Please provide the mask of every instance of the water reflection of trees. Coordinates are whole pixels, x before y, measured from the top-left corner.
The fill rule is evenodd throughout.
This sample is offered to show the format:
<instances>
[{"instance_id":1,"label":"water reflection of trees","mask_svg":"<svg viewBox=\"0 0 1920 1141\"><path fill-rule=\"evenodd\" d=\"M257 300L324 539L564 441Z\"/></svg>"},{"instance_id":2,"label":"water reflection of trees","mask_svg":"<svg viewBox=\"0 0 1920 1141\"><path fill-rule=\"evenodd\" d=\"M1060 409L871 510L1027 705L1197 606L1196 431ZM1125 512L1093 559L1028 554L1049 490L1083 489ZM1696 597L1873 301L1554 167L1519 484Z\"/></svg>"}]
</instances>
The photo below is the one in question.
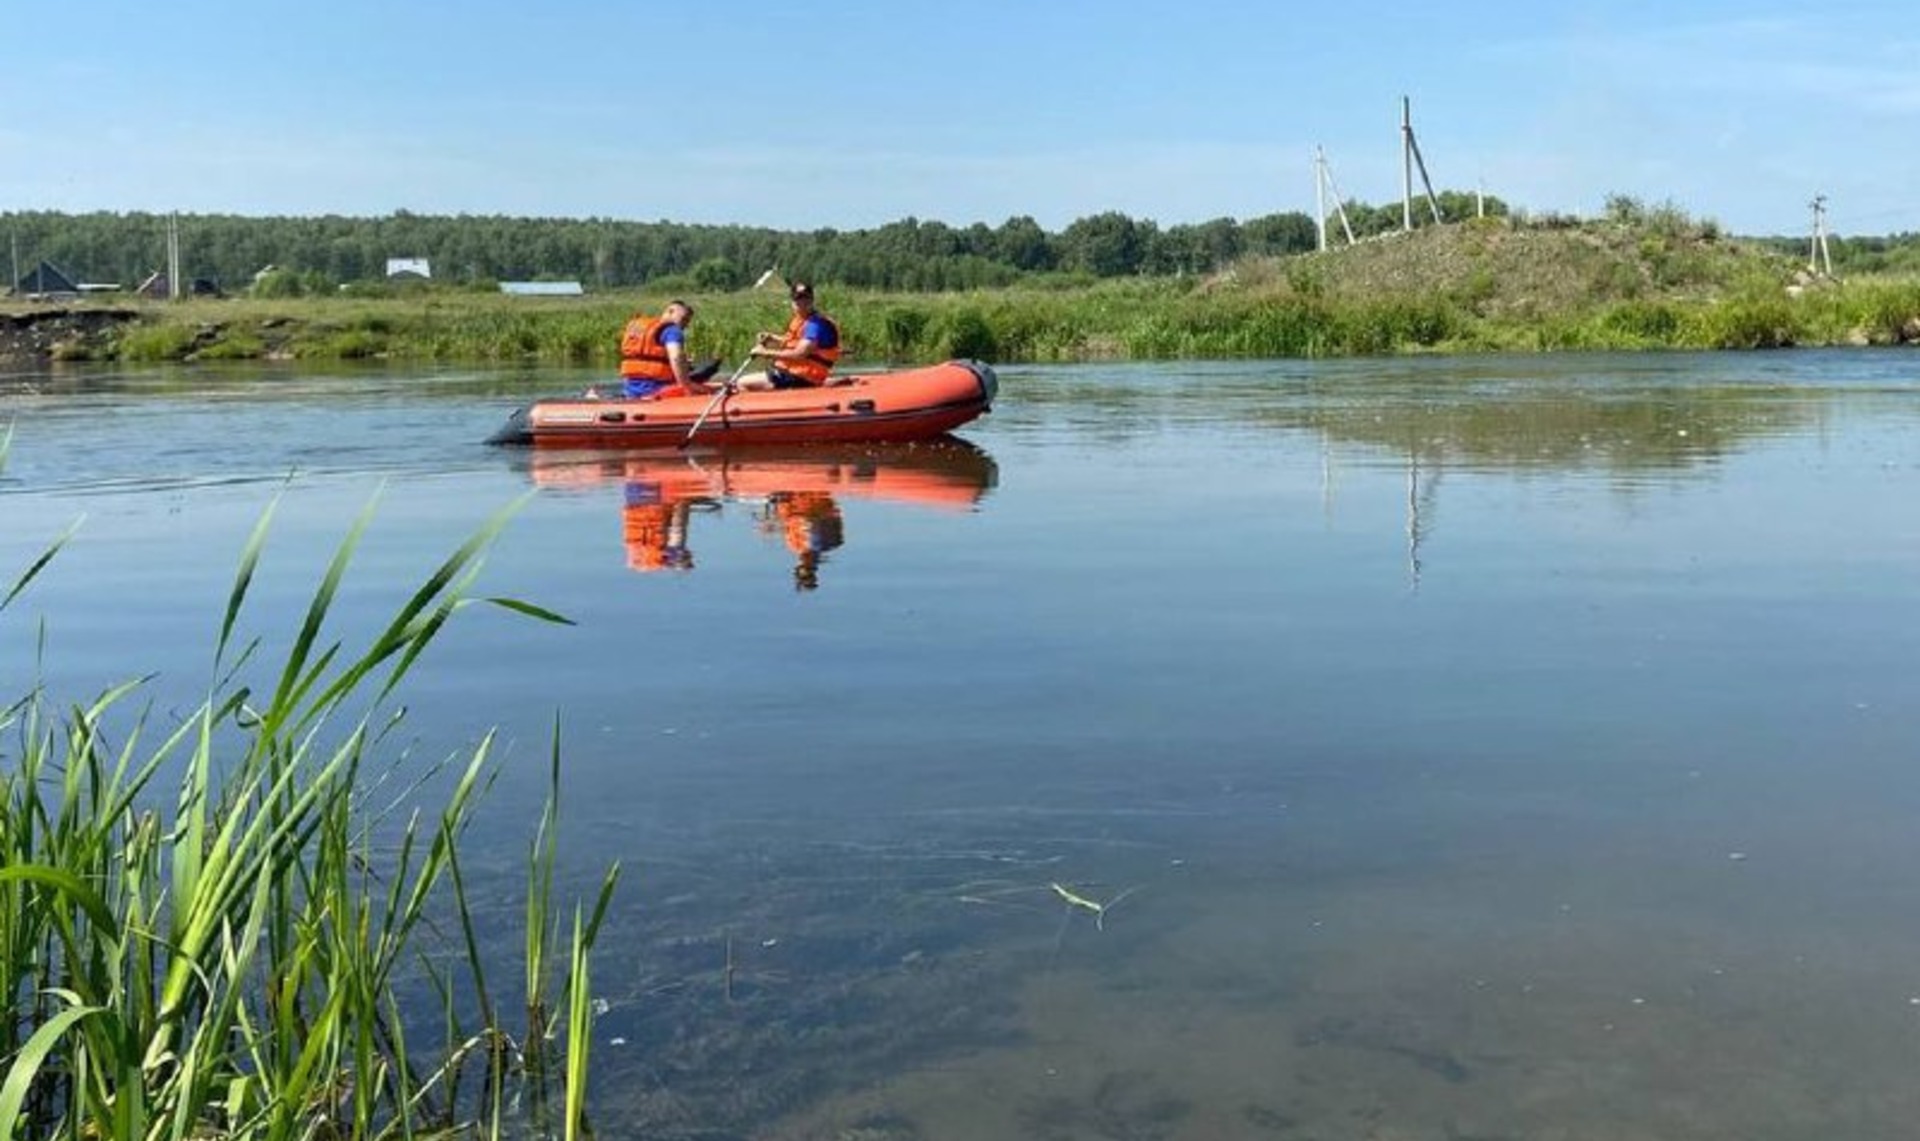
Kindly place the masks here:
<instances>
[{"instance_id":1,"label":"water reflection of trees","mask_svg":"<svg viewBox=\"0 0 1920 1141\"><path fill-rule=\"evenodd\" d=\"M1322 440L1329 483L1337 446L1356 446L1378 453L1378 461L1404 466L1406 555L1409 585L1417 591L1424 568L1423 550L1434 529L1439 489L1449 471L1524 473L1608 472L1625 493L1648 482L1707 470L1759 440L1799 432L1822 416L1824 405L1803 390L1744 387L1618 387L1580 391L1561 385L1533 390L1511 388L1495 393L1476 385L1438 386L1370 393L1364 398L1323 396L1260 410L1249 419L1273 427L1314 433Z\"/></svg>"},{"instance_id":2,"label":"water reflection of trees","mask_svg":"<svg viewBox=\"0 0 1920 1141\"><path fill-rule=\"evenodd\" d=\"M1019 405L1000 410L1015 416L1024 408L1100 440L1117 441L1152 436L1173 425L1249 425L1306 431L1330 442L1373 446L1432 466L1524 471L1677 472L1713 463L1768 437L1798 432L1822 415L1827 402L1819 391L1803 387L1742 383L1700 384L1674 364L1616 365L1614 373L1571 371L1540 373L1507 358L1436 361L1422 358L1381 362L1284 362L1268 372L1225 371L1216 365L1117 365L1096 373L1003 372L1003 385L1019 394Z\"/></svg>"},{"instance_id":3,"label":"water reflection of trees","mask_svg":"<svg viewBox=\"0 0 1920 1141\"><path fill-rule=\"evenodd\" d=\"M1716 462L1760 440L1801 430L1820 416L1820 408L1801 391L1726 387L1717 389L1572 391L1508 392L1495 399L1483 393L1461 396L1442 392L1363 401L1323 400L1258 411L1253 418L1273 426L1317 432L1331 442L1370 445L1432 468L1645 472L1680 471Z\"/></svg>"}]
</instances>

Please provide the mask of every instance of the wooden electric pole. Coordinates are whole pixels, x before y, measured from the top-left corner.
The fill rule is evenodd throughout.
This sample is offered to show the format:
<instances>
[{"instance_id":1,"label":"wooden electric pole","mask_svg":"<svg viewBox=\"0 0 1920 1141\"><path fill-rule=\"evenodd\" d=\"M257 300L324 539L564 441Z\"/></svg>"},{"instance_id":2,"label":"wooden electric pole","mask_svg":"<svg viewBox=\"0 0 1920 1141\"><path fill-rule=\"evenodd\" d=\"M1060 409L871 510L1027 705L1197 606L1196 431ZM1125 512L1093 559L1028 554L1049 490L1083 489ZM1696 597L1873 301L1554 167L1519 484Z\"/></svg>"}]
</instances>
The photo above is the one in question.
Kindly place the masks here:
<instances>
[{"instance_id":1,"label":"wooden electric pole","mask_svg":"<svg viewBox=\"0 0 1920 1141\"><path fill-rule=\"evenodd\" d=\"M1809 256L1809 270L1829 278L1833 276L1825 219L1825 195L1816 195L1810 204L1812 212L1812 231Z\"/></svg>"},{"instance_id":2,"label":"wooden electric pole","mask_svg":"<svg viewBox=\"0 0 1920 1141\"><path fill-rule=\"evenodd\" d=\"M166 239L167 273L167 295L170 300L176 300L181 296L180 275L180 258L177 213L169 214Z\"/></svg>"},{"instance_id":3,"label":"wooden electric pole","mask_svg":"<svg viewBox=\"0 0 1920 1141\"><path fill-rule=\"evenodd\" d=\"M1403 230L1410 231L1412 226L1413 173L1417 165L1428 203L1435 223L1440 223L1443 219L1411 125L1410 110L1410 98L1403 96L1402 138L1403 142Z\"/></svg>"},{"instance_id":4,"label":"wooden electric pole","mask_svg":"<svg viewBox=\"0 0 1920 1141\"><path fill-rule=\"evenodd\" d=\"M1315 163L1317 212L1318 249L1324 251L1328 248L1327 235L1327 202L1330 193L1334 210L1338 215L1348 246L1355 244L1355 238L1322 148L1316 147L1316 159Z\"/></svg>"}]
</instances>

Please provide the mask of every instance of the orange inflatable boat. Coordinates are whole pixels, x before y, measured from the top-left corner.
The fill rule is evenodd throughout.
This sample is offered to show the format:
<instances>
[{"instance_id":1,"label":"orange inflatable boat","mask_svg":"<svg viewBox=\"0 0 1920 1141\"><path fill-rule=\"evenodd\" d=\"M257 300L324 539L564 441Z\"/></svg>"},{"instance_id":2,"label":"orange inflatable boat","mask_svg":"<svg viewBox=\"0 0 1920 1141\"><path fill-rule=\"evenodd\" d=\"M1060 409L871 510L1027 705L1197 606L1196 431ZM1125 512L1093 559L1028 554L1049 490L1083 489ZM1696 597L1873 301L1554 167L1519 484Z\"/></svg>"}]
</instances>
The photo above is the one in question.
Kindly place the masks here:
<instances>
[{"instance_id":1,"label":"orange inflatable boat","mask_svg":"<svg viewBox=\"0 0 1920 1141\"><path fill-rule=\"evenodd\" d=\"M941 364L892 372L836 377L823 387L634 399L548 399L518 409L487 442L543 448L699 448L828 443L901 442L936 438L988 412L997 392L997 378L991 366L975 361L951 361Z\"/></svg>"}]
</instances>

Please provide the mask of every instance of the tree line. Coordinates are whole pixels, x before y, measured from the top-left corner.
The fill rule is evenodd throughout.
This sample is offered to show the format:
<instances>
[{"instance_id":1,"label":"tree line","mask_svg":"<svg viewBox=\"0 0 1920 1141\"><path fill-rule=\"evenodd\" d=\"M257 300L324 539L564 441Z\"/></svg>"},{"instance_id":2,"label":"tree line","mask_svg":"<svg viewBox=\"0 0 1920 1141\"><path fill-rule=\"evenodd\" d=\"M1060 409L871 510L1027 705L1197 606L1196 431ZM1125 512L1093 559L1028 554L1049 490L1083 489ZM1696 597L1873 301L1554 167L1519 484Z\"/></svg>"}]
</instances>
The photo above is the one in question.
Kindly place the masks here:
<instances>
[{"instance_id":1,"label":"tree line","mask_svg":"<svg viewBox=\"0 0 1920 1141\"><path fill-rule=\"evenodd\" d=\"M758 227L616 220L420 214L404 210L382 217L260 217L216 214L176 216L184 278L212 278L231 291L250 287L267 266L278 270L263 285L281 292L313 292L384 279L388 258L427 258L435 281L486 288L511 280L574 280L596 289L658 285L665 281L704 292L743 288L771 266L786 275L869 289L932 292L1002 286L1049 275L1086 279L1211 273L1242 257L1297 254L1317 247L1314 219L1300 211L1163 226L1113 210L1083 217L1052 233L1028 215L961 227L910 217L869 229L792 232ZM169 216L155 213L9 212L0 217L22 272L44 258L79 281L118 283L131 288L165 266ZM1344 203L1348 223L1360 238L1400 227L1402 207ZM1470 217L1480 204L1471 194L1440 194L1443 217ZM1506 214L1505 204L1488 198L1487 213ZM1431 219L1423 204L1415 223Z\"/></svg>"},{"instance_id":2,"label":"tree line","mask_svg":"<svg viewBox=\"0 0 1920 1141\"><path fill-rule=\"evenodd\" d=\"M1884 274L1889 275L1920 275L1920 233L1903 232L1882 236L1829 236L1826 252L1837 276ZM1811 266L1819 259L1810 237L1771 237L1763 240L1763 244L1783 254L1798 258Z\"/></svg>"},{"instance_id":3,"label":"tree line","mask_svg":"<svg viewBox=\"0 0 1920 1141\"><path fill-rule=\"evenodd\" d=\"M276 267L262 291L303 294L384 280L389 257L426 257L438 282L491 290L499 280L570 280L601 289L660 285L712 293L744 287L771 266L787 274L851 287L908 292L937 292L1002 286L1051 276L1074 279L1210 274L1243 257L1301 254L1317 247L1316 222L1301 211L1169 225L1112 211L1081 217L1058 231L1048 231L1028 215L961 227L910 217L869 229L784 231L760 227L618 220L421 214L401 210L384 217L264 217L216 214L177 216L184 278L210 278L231 292L251 288L260 270ZM117 283L130 288L165 266L169 215L152 213L0 212L15 266L23 273L44 259L79 281ZM1920 273L1920 233L1833 238L1829 242L1836 273ZM1369 204L1351 200L1341 204L1347 226L1361 239L1396 230L1404 224L1402 203ZM1444 190L1435 196L1444 221L1513 213L1498 197ZM1755 239L1782 252L1807 255L1807 238L1774 236ZM1415 226L1430 224L1432 211L1420 200L1411 215ZM1340 218L1329 216L1329 235L1336 245L1346 237ZM1628 205L1646 209L1617 195L1608 200L1607 217Z\"/></svg>"}]
</instances>

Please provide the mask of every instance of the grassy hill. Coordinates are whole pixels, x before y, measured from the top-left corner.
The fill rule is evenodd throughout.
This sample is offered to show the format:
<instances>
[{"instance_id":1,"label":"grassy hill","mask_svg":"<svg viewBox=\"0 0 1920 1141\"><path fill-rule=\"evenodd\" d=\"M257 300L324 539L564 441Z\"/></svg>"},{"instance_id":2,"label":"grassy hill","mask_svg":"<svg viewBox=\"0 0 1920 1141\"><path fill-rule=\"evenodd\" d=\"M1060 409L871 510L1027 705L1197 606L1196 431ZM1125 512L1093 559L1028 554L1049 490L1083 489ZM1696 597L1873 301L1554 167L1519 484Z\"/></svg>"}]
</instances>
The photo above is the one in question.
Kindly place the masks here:
<instances>
[{"instance_id":1,"label":"grassy hill","mask_svg":"<svg viewBox=\"0 0 1920 1141\"><path fill-rule=\"evenodd\" d=\"M1754 287L1786 286L1797 268L1789 259L1753 244L1724 239L1714 229L1690 224L1660 227L1600 222L1520 227L1500 218L1392 234L1312 255L1244 263L1214 282L1216 287L1235 285L1357 301L1389 296L1448 298L1485 317L1529 319L1633 300L1710 301Z\"/></svg>"},{"instance_id":2,"label":"grassy hill","mask_svg":"<svg viewBox=\"0 0 1920 1141\"><path fill-rule=\"evenodd\" d=\"M1391 346L1362 346L1362 351L1618 348L1752 348L1802 345L1912 343L1920 340L1920 280L1879 276L1849 281L1815 280L1798 260L1757 242L1728 238L1714 226L1670 212L1619 219L1522 224L1499 218L1430 227L1292 258L1248 260L1207 281L1199 292L1219 305L1316 311L1332 329L1359 313L1393 326L1395 313L1418 317L1415 328L1396 330Z\"/></svg>"}]
</instances>

